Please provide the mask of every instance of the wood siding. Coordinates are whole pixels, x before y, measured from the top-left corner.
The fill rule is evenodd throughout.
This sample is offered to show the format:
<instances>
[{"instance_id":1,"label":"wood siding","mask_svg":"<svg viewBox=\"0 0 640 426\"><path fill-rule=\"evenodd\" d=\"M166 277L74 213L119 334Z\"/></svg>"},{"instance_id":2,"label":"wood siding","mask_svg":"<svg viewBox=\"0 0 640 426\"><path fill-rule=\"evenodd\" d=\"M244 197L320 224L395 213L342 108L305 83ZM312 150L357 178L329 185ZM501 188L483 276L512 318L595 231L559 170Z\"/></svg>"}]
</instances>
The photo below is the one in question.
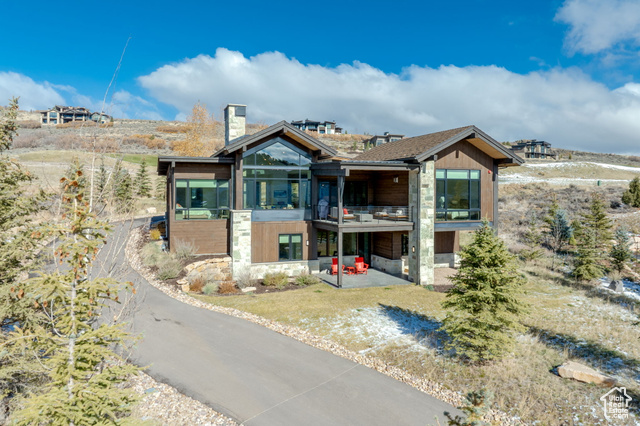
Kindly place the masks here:
<instances>
[{"instance_id":1,"label":"wood siding","mask_svg":"<svg viewBox=\"0 0 640 426\"><path fill-rule=\"evenodd\" d=\"M402 255L402 236L403 232L376 232L371 234L373 239L372 250L372 254L395 260L400 259Z\"/></svg>"},{"instance_id":2,"label":"wood siding","mask_svg":"<svg viewBox=\"0 0 640 426\"><path fill-rule=\"evenodd\" d=\"M494 217L494 196L497 197L494 193L494 181L497 177L494 173L494 159L466 141L463 140L445 149L438 154L438 158L435 165L436 169L453 169L480 170L481 182L481 218L487 217L489 221L493 221Z\"/></svg>"},{"instance_id":3,"label":"wood siding","mask_svg":"<svg viewBox=\"0 0 640 426\"><path fill-rule=\"evenodd\" d=\"M190 242L195 245L197 254L229 254L229 220L175 220L175 179L231 179L231 165L225 164L209 164L177 163L174 170L170 168L170 183L167 196L168 233L170 250L174 251L178 240Z\"/></svg>"},{"instance_id":4,"label":"wood siding","mask_svg":"<svg viewBox=\"0 0 640 426\"><path fill-rule=\"evenodd\" d=\"M444 232L435 232L434 250L435 254L450 253L454 253L459 251L459 231L448 231Z\"/></svg>"},{"instance_id":5,"label":"wood siding","mask_svg":"<svg viewBox=\"0 0 640 426\"><path fill-rule=\"evenodd\" d=\"M312 255L313 244L311 240L314 235L311 222L305 221L286 221L282 222L252 222L252 263L275 262L279 261L279 234L302 234L303 256L303 260L316 259ZM309 245L306 244L309 240Z\"/></svg>"},{"instance_id":6,"label":"wood siding","mask_svg":"<svg viewBox=\"0 0 640 426\"><path fill-rule=\"evenodd\" d=\"M371 173L369 174L373 195L373 205L378 206L408 206L409 202L409 191L408 172L397 172L381 171L383 172ZM394 177L398 177L398 183L394 183Z\"/></svg>"},{"instance_id":7,"label":"wood siding","mask_svg":"<svg viewBox=\"0 0 640 426\"><path fill-rule=\"evenodd\" d=\"M183 220L177 221L173 220L171 227L170 241L171 243L171 250L174 251L177 244L181 241L193 243L198 254L229 254L229 220Z\"/></svg>"}]
</instances>

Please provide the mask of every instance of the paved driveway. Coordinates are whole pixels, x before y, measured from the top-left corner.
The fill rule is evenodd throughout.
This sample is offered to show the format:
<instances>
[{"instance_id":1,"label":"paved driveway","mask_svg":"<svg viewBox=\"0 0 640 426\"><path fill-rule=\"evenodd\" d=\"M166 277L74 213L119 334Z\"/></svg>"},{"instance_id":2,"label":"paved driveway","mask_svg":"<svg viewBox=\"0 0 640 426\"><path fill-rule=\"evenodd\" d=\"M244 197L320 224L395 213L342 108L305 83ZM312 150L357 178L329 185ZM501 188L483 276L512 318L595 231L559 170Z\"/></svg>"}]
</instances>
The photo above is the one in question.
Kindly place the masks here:
<instances>
[{"instance_id":1,"label":"paved driveway","mask_svg":"<svg viewBox=\"0 0 640 426\"><path fill-rule=\"evenodd\" d=\"M146 373L243 424L284 426L289 425L420 425L437 424L436 417L443 423L444 411L459 413L452 406L364 366L307 345L250 322L223 314L186 305L171 298L153 287L127 265L123 251L117 248L125 242L126 226L120 225L110 240L110 251L102 250L101 257L104 266L118 271L119 279L134 281L140 295L133 317L133 329L143 337L134 350L133 359L139 365L150 366Z\"/></svg>"}]
</instances>

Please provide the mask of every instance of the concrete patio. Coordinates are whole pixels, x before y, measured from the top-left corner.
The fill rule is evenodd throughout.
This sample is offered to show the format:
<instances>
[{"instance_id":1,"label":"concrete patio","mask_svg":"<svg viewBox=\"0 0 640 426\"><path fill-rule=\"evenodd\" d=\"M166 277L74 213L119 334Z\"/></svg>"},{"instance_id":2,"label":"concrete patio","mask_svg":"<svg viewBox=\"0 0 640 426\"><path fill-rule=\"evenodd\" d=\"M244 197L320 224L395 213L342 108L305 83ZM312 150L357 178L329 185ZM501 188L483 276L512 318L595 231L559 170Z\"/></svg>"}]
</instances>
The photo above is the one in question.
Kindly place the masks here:
<instances>
[{"instance_id":1,"label":"concrete patio","mask_svg":"<svg viewBox=\"0 0 640 426\"><path fill-rule=\"evenodd\" d=\"M369 268L367 274L350 275L344 274L343 279L342 288L356 288L379 287L383 287L393 285L413 285L413 283L405 279L395 276L386 273L375 269ZM330 275L325 270L316 275L324 282L335 287L337 286L337 275Z\"/></svg>"}]
</instances>

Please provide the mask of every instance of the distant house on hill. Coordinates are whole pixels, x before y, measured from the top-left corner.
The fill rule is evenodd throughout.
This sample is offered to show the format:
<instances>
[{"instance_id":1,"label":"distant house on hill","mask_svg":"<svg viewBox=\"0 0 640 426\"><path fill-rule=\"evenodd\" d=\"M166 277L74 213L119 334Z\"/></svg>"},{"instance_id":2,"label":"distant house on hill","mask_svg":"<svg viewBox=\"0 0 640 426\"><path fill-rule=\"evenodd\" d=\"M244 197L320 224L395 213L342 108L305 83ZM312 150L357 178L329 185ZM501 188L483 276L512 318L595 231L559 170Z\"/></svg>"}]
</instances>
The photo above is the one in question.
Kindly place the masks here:
<instances>
[{"instance_id":1,"label":"distant house on hill","mask_svg":"<svg viewBox=\"0 0 640 426\"><path fill-rule=\"evenodd\" d=\"M365 147L369 147L371 148L382 145L382 144L397 141L403 139L405 135L397 134L391 134L385 131L383 135L376 135L371 138L367 140L363 141Z\"/></svg>"},{"instance_id":2,"label":"distant house on hill","mask_svg":"<svg viewBox=\"0 0 640 426\"><path fill-rule=\"evenodd\" d=\"M526 159L557 159L557 153L551 149L551 145L549 142L534 140L521 141L512 145L510 149L515 153Z\"/></svg>"},{"instance_id":3,"label":"distant house on hill","mask_svg":"<svg viewBox=\"0 0 640 426\"><path fill-rule=\"evenodd\" d=\"M82 107L61 106L57 105L50 109L39 111L41 124L50 125L62 124L74 122L90 121L104 123L110 121L112 117L103 113L91 113L89 109Z\"/></svg>"},{"instance_id":4,"label":"distant house on hill","mask_svg":"<svg viewBox=\"0 0 640 426\"><path fill-rule=\"evenodd\" d=\"M304 120L296 121L292 121L291 124L295 127L299 129L304 131L306 130L319 133L318 134L342 134L342 128L336 126L336 121L325 121L323 122L306 119Z\"/></svg>"}]
</instances>

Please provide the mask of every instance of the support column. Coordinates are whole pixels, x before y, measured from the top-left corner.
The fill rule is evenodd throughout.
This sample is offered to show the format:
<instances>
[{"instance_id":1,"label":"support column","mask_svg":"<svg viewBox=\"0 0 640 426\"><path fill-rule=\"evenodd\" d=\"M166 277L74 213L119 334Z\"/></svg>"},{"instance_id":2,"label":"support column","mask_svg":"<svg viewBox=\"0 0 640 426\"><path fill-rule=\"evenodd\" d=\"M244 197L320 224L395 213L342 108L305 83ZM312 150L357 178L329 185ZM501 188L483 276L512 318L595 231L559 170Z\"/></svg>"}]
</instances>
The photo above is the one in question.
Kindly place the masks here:
<instances>
[{"instance_id":1,"label":"support column","mask_svg":"<svg viewBox=\"0 0 640 426\"><path fill-rule=\"evenodd\" d=\"M230 210L230 241L232 262L231 266L233 279L236 279L243 270L248 270L251 266L251 249L252 245L251 236L251 210Z\"/></svg>"},{"instance_id":2,"label":"support column","mask_svg":"<svg viewBox=\"0 0 640 426\"><path fill-rule=\"evenodd\" d=\"M409 175L409 201L414 223L414 230L409 233L409 278L417 284L422 285L434 284L434 270L435 208L435 161L427 161L422 163L419 171L412 171Z\"/></svg>"}]
</instances>

